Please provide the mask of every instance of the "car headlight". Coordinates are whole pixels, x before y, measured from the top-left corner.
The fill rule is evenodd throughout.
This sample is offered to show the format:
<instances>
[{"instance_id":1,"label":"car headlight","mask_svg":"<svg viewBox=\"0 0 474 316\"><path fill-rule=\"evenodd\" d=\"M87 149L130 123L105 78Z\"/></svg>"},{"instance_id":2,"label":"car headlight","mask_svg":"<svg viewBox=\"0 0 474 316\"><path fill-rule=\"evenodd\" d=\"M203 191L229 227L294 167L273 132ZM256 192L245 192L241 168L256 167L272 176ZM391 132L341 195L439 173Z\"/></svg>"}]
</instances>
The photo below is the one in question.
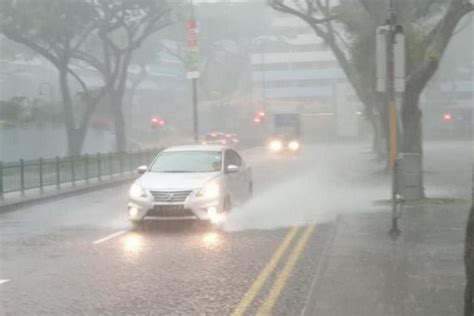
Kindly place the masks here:
<instances>
[{"instance_id":1,"label":"car headlight","mask_svg":"<svg viewBox=\"0 0 474 316\"><path fill-rule=\"evenodd\" d=\"M300 147L300 145L298 141L292 141L288 144L288 148L292 151L297 151Z\"/></svg>"},{"instance_id":2,"label":"car headlight","mask_svg":"<svg viewBox=\"0 0 474 316\"><path fill-rule=\"evenodd\" d=\"M197 194L196 196L208 199L212 199L217 198L220 194L220 188L219 184L215 182L211 182L211 183L206 184Z\"/></svg>"},{"instance_id":3,"label":"car headlight","mask_svg":"<svg viewBox=\"0 0 474 316\"><path fill-rule=\"evenodd\" d=\"M146 192L140 184L134 183L131 187L129 192L129 196L132 198L141 198L146 197Z\"/></svg>"},{"instance_id":4,"label":"car headlight","mask_svg":"<svg viewBox=\"0 0 474 316\"><path fill-rule=\"evenodd\" d=\"M269 146L270 150L275 152L280 151L283 147L283 145L281 141L279 140L274 140L270 142Z\"/></svg>"}]
</instances>

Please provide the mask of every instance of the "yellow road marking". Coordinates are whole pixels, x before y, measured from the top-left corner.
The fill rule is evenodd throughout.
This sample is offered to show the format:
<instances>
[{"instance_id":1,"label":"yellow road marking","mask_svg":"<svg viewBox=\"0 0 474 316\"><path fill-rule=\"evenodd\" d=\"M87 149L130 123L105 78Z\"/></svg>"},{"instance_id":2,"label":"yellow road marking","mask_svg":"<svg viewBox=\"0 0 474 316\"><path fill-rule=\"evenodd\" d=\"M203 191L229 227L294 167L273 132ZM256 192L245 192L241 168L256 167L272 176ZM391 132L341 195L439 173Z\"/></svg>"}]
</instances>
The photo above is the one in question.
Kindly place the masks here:
<instances>
[{"instance_id":1,"label":"yellow road marking","mask_svg":"<svg viewBox=\"0 0 474 316\"><path fill-rule=\"evenodd\" d=\"M280 295L289 277L305 248L306 244L315 228L315 225L311 225L306 228L303 235L298 241L296 246L291 253L288 260L275 281L270 292L258 310L257 315L269 315L272 309Z\"/></svg>"},{"instance_id":2,"label":"yellow road marking","mask_svg":"<svg viewBox=\"0 0 474 316\"><path fill-rule=\"evenodd\" d=\"M288 247L291 243L299 229L298 227L293 227L287 234L274 254L270 260L264 268L260 273L257 278L249 289L246 293L232 314L234 316L242 315L248 307L252 302L258 293L265 283L267 279L272 272L275 268Z\"/></svg>"}]
</instances>

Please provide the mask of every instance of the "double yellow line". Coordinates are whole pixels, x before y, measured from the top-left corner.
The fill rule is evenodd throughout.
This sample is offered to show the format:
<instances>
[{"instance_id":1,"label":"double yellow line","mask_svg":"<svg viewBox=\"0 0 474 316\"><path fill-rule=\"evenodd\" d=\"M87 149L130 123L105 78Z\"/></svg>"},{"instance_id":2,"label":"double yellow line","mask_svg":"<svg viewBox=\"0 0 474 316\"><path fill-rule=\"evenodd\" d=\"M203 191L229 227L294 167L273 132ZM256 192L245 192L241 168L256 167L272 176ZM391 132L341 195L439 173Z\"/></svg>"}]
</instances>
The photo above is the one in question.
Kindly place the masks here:
<instances>
[{"instance_id":1,"label":"double yellow line","mask_svg":"<svg viewBox=\"0 0 474 316\"><path fill-rule=\"evenodd\" d=\"M304 250L305 247L315 227L313 224L305 229L289 256L285 264L277 276L266 298L259 308L257 314L258 315L269 315L272 309L280 295L290 275ZM245 294L240 302L232 314L232 316L238 316L242 315L252 303L266 282L269 277L275 269L288 248L300 230L300 227L293 227L287 234L267 264L249 289Z\"/></svg>"}]
</instances>

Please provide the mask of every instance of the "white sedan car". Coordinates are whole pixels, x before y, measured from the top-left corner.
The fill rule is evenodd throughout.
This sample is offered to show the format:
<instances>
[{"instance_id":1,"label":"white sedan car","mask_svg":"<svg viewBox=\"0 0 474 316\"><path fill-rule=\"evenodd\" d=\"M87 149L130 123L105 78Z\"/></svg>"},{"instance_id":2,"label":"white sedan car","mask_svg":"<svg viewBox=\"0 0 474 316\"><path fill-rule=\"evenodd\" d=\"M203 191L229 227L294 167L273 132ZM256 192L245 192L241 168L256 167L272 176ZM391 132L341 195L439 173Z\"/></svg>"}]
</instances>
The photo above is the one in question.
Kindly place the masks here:
<instances>
[{"instance_id":1,"label":"white sedan car","mask_svg":"<svg viewBox=\"0 0 474 316\"><path fill-rule=\"evenodd\" d=\"M142 174L133 184L129 193L128 211L130 220L136 225L140 225L144 220L200 220L218 223L225 219L225 213L235 205L241 204L251 197L253 191L251 170L236 151L229 147L218 145L196 145L192 146L182 146L169 148L159 153L150 166L140 166L137 171Z\"/></svg>"}]
</instances>

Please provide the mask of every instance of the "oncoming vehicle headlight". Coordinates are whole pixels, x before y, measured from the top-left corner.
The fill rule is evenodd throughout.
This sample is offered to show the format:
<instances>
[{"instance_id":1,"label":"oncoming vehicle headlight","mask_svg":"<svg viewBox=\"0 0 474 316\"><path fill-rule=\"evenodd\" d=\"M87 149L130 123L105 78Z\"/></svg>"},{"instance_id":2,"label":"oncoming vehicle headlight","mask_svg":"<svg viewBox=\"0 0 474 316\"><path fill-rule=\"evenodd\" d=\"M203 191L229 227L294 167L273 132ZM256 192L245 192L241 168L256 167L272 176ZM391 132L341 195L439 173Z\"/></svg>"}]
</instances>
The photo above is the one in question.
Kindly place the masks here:
<instances>
[{"instance_id":1,"label":"oncoming vehicle headlight","mask_svg":"<svg viewBox=\"0 0 474 316\"><path fill-rule=\"evenodd\" d=\"M197 194L196 196L208 199L213 199L218 197L220 193L220 187L218 183L214 182L209 182L211 183L206 184Z\"/></svg>"},{"instance_id":2,"label":"oncoming vehicle headlight","mask_svg":"<svg viewBox=\"0 0 474 316\"><path fill-rule=\"evenodd\" d=\"M270 150L276 152L282 150L283 146L282 142L279 140L274 140L270 142L269 146Z\"/></svg>"},{"instance_id":3,"label":"oncoming vehicle headlight","mask_svg":"<svg viewBox=\"0 0 474 316\"><path fill-rule=\"evenodd\" d=\"M288 145L288 148L292 151L297 151L300 147L300 146L299 142L295 141L291 141Z\"/></svg>"},{"instance_id":4,"label":"oncoming vehicle headlight","mask_svg":"<svg viewBox=\"0 0 474 316\"><path fill-rule=\"evenodd\" d=\"M129 192L129 196L132 198L141 198L146 197L146 192L143 188L143 187L136 183L134 183L131 187Z\"/></svg>"}]
</instances>

